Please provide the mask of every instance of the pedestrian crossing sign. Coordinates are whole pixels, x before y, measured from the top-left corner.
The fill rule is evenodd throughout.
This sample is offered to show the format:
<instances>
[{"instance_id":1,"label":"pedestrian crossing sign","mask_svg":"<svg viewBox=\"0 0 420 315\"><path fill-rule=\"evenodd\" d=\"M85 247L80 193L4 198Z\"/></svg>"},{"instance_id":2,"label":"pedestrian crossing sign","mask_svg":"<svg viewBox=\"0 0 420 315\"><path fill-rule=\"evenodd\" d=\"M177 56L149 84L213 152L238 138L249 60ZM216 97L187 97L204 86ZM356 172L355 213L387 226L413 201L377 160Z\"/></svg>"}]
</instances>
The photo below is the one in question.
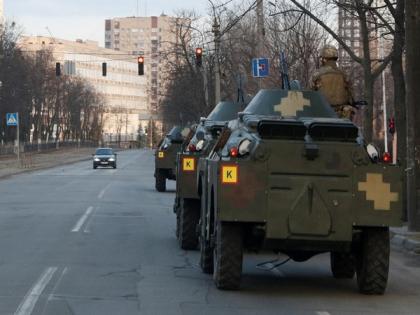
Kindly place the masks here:
<instances>
[{"instance_id":1,"label":"pedestrian crossing sign","mask_svg":"<svg viewBox=\"0 0 420 315\"><path fill-rule=\"evenodd\" d=\"M18 118L18 113L7 113L6 116L6 122L7 126L17 126L19 125Z\"/></svg>"}]
</instances>

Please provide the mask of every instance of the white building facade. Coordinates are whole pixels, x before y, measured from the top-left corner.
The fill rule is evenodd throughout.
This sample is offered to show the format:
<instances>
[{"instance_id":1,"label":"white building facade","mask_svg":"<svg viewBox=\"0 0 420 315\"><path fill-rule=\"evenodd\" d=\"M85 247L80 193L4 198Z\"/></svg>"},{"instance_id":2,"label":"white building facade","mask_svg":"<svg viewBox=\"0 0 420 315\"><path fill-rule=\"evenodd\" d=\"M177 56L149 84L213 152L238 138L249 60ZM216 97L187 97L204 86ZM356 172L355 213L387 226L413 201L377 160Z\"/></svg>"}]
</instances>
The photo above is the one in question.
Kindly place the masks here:
<instances>
[{"instance_id":1,"label":"white building facade","mask_svg":"<svg viewBox=\"0 0 420 315\"><path fill-rule=\"evenodd\" d=\"M56 62L60 62L63 72L71 75L75 75L84 79L99 93L104 97L105 105L103 136L104 141L131 141L137 139L140 126L144 130L143 122L139 119L148 114L148 105L147 82L145 77L138 75L137 59L125 53L99 47L96 42L88 41L70 41L54 38L38 36L34 37L23 37L20 41L20 46L30 53L43 49L51 49ZM102 68L103 63L106 63L107 73L103 77Z\"/></svg>"}]
</instances>

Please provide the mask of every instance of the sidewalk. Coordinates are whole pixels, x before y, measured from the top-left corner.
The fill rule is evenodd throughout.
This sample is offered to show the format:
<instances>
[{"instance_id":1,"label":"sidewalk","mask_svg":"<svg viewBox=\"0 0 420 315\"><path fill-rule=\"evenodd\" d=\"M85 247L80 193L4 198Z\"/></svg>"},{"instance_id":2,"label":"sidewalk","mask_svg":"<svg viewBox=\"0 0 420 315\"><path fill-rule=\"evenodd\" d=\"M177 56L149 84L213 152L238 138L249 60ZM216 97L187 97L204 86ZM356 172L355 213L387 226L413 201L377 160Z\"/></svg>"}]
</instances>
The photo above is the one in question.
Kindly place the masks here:
<instances>
[{"instance_id":1,"label":"sidewalk","mask_svg":"<svg viewBox=\"0 0 420 315\"><path fill-rule=\"evenodd\" d=\"M91 159L91 154L94 153L95 148L64 148L57 150L53 150L39 153L35 152L31 153L21 154L21 161L18 163L16 156L0 156L0 179L14 175L31 171L49 168L61 165L68 164Z\"/></svg>"},{"instance_id":2,"label":"sidewalk","mask_svg":"<svg viewBox=\"0 0 420 315\"><path fill-rule=\"evenodd\" d=\"M391 228L391 245L395 248L399 249L416 254L420 254L420 232L409 232L406 225L400 228Z\"/></svg>"}]
</instances>

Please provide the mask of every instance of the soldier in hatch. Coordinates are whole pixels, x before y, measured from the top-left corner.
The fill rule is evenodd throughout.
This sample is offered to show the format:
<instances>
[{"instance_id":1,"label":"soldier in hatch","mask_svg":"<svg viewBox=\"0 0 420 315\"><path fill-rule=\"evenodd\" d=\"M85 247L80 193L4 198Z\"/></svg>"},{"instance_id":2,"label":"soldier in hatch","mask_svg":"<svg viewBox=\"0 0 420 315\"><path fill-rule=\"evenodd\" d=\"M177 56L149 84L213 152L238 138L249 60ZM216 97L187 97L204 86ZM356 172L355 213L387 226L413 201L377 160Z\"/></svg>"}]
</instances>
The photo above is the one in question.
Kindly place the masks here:
<instances>
[{"instance_id":1,"label":"soldier in hatch","mask_svg":"<svg viewBox=\"0 0 420 315\"><path fill-rule=\"evenodd\" d=\"M351 105L353 102L351 87L345 73L337 67L338 51L334 46L327 45L322 48L320 56L321 58L321 66L314 74L312 78L312 89L322 92L337 114L341 118L347 118L351 120L355 114L354 109Z\"/></svg>"}]
</instances>

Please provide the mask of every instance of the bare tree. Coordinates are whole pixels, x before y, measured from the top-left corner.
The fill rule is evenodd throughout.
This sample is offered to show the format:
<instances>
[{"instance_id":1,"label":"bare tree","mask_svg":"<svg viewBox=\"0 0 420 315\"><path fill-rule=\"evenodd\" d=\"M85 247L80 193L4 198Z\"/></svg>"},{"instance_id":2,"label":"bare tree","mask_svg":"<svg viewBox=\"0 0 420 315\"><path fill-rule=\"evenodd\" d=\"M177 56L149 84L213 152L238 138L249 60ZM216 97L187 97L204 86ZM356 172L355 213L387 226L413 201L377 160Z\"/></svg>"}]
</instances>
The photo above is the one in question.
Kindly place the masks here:
<instances>
[{"instance_id":1,"label":"bare tree","mask_svg":"<svg viewBox=\"0 0 420 315\"><path fill-rule=\"evenodd\" d=\"M102 117L104 102L102 97L85 81L77 77L70 77L66 76L56 77L54 69L55 65L51 50L41 50L34 53L23 53L16 44L19 33L15 25L7 23L0 33L0 81L2 82L0 90L0 114L3 118L7 112L20 112L20 130L21 140L28 142L32 139L43 141L47 141L54 138L58 140L93 140L98 141L102 132ZM14 130L1 124L2 132L5 136L4 140L9 141L15 138Z\"/></svg>"},{"instance_id":2,"label":"bare tree","mask_svg":"<svg viewBox=\"0 0 420 315\"><path fill-rule=\"evenodd\" d=\"M383 7L375 7L375 0L357 0L353 1L347 0L327 0L323 1L324 9L331 12L333 9L339 7L349 13L357 17L360 26L362 43L362 52L360 55L342 38L338 34L333 27L328 25L328 21L319 17L321 16L310 10L300 1L296 0L289 0L294 4L294 8L299 11L308 16L324 28L339 44L349 55L353 60L361 65L363 70L364 97L369 104L366 111L366 116L364 120L364 133L365 137L368 141L372 141L372 136L374 93L374 84L376 79L387 66L394 56L393 50L379 62L372 54L370 44L372 40L378 40L372 34L385 33L390 34L390 28L383 23L388 20L389 16L394 17L398 14L388 16L388 11L394 12L395 8L393 3L386 1L385 2L390 4ZM395 44L394 49L402 48ZM384 14L385 7L387 9Z\"/></svg>"}]
</instances>

